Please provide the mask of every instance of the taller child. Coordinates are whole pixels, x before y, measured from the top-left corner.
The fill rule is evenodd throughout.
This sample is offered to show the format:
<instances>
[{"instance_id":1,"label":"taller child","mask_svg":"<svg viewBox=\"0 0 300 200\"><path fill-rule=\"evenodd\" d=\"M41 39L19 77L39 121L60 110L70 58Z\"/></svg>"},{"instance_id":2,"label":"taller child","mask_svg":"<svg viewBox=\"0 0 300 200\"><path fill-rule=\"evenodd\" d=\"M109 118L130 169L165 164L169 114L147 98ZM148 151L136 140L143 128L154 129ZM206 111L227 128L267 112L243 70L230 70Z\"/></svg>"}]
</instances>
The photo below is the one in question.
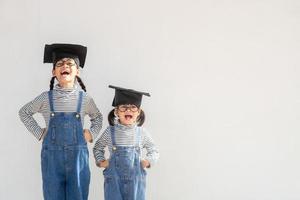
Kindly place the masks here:
<instances>
[{"instance_id":1,"label":"taller child","mask_svg":"<svg viewBox=\"0 0 300 200\"><path fill-rule=\"evenodd\" d=\"M89 191L90 175L87 142L92 142L97 136L102 126L102 115L99 111L92 98L86 92L85 86L79 76L79 67L84 67L87 50L85 46L74 44L64 44L56 43L49 45L45 45L44 54L44 63L53 63L52 76L50 83L50 90L44 92L22 107L19 112L19 116L26 127L38 140L43 140L41 155L41 162L43 185L43 194L45 200L87 200ZM46 127L42 129L33 116L36 113L41 113L45 119ZM83 129L84 118L87 114L90 118L91 124L89 129ZM59 84L54 85L56 79ZM81 85L81 89L77 86Z\"/></svg>"}]
</instances>

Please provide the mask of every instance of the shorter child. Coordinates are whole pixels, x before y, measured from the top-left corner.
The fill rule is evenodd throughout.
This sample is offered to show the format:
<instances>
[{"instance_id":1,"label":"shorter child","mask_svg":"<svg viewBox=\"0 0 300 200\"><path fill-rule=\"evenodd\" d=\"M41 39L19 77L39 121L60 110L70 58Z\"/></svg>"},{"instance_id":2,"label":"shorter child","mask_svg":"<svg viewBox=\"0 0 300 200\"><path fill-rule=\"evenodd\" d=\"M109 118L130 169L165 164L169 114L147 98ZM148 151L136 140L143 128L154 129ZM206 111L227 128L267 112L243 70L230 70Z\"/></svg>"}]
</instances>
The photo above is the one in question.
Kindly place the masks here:
<instances>
[{"instance_id":1,"label":"shorter child","mask_svg":"<svg viewBox=\"0 0 300 200\"><path fill-rule=\"evenodd\" d=\"M143 111L140 107L141 105L142 95L150 96L150 94L113 86L108 87L115 89L115 96L112 104L115 108L108 114L108 120L110 125L96 142L93 151L97 166L105 168L103 174L105 179L104 186L105 200L121 200L125 199L136 200L145 200L145 190L146 172L145 168L149 168L151 166L158 160L159 154L157 149L150 135L142 126L145 119L145 115ZM107 145L111 156L108 160L104 157L104 149ZM142 157L142 149L146 147L147 153L145 158Z\"/></svg>"}]
</instances>

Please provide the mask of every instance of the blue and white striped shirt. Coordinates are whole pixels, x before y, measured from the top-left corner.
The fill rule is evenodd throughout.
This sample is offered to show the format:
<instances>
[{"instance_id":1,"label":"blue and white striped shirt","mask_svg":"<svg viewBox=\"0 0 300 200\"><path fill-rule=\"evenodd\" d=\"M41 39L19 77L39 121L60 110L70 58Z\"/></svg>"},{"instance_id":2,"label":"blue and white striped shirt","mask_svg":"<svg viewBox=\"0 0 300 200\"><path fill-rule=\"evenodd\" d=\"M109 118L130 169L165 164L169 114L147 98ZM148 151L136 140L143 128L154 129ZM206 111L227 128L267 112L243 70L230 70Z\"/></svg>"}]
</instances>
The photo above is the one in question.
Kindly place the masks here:
<instances>
[{"instance_id":1,"label":"blue and white striped shirt","mask_svg":"<svg viewBox=\"0 0 300 200\"><path fill-rule=\"evenodd\" d=\"M50 114L50 108L48 95L48 91L45 91L34 99L25 105L20 109L19 114L21 120L29 131L39 140L42 138L44 131L33 117L33 115L37 113L41 113L44 118L46 125L46 131L49 124ZM57 84L53 90L53 103L55 112L76 112L79 94L80 89L75 83L74 88L62 88ZM88 94L84 92L83 95L81 110L81 116L82 126L84 123L84 116L88 115L90 118L91 124L89 129L94 139L97 137L102 127L102 123L103 119L102 115L99 111L92 98Z\"/></svg>"},{"instance_id":2,"label":"blue and white striped shirt","mask_svg":"<svg viewBox=\"0 0 300 200\"><path fill-rule=\"evenodd\" d=\"M137 125L135 124L130 126L126 126L119 123L114 124L115 139L116 145L123 146L135 146L136 144L136 137ZM147 151L145 158L141 158L149 161L151 166L156 163L159 157L159 152L154 143L153 139L152 139L150 134L147 132L145 128L141 127L140 132L140 141L139 146L141 150L146 149ZM97 164L101 161L106 159L105 156L105 147L108 147L111 156L112 152L112 147L113 147L112 143L110 127L107 127L106 129L100 137L96 142L93 151L96 162ZM143 156L143 152L141 152L142 157Z\"/></svg>"}]
</instances>

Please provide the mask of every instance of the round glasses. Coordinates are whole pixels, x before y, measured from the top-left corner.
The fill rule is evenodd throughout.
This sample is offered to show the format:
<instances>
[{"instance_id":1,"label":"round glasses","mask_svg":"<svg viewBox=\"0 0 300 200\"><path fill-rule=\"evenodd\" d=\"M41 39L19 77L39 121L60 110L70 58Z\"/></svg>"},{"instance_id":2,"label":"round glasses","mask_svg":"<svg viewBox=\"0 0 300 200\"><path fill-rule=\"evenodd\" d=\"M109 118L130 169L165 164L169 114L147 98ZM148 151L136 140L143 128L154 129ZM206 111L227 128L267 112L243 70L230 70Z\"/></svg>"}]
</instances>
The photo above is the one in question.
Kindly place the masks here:
<instances>
[{"instance_id":1,"label":"round glasses","mask_svg":"<svg viewBox=\"0 0 300 200\"><path fill-rule=\"evenodd\" d=\"M118 106L118 110L121 112L125 112L125 111L129 110L133 112L137 112L138 111L138 107L134 105L120 105L122 106Z\"/></svg>"},{"instance_id":2,"label":"round glasses","mask_svg":"<svg viewBox=\"0 0 300 200\"><path fill-rule=\"evenodd\" d=\"M56 61L55 67L61 67L65 64L69 66L70 67L74 66L77 64L71 59L67 59L69 60L61 60L57 62Z\"/></svg>"}]
</instances>

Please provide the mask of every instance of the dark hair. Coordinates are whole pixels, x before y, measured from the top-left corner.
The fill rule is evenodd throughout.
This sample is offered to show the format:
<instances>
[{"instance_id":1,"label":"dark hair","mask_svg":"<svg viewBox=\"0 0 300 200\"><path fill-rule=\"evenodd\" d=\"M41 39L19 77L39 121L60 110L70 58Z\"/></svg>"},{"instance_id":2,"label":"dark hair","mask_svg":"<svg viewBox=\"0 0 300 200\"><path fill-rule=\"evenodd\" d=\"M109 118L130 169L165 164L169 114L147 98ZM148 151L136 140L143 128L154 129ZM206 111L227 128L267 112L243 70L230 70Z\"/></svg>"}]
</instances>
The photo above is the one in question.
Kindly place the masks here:
<instances>
[{"instance_id":1,"label":"dark hair","mask_svg":"<svg viewBox=\"0 0 300 200\"><path fill-rule=\"evenodd\" d=\"M57 77L53 76L50 81L50 90L53 90L55 78Z\"/></svg>"},{"instance_id":2,"label":"dark hair","mask_svg":"<svg viewBox=\"0 0 300 200\"><path fill-rule=\"evenodd\" d=\"M83 91L84 90L86 93L86 88L83 82L79 76L76 76L77 80L80 85ZM50 90L53 90L55 78L57 77L53 76L50 81Z\"/></svg>"},{"instance_id":3,"label":"dark hair","mask_svg":"<svg viewBox=\"0 0 300 200\"><path fill-rule=\"evenodd\" d=\"M76 76L77 80L80 85L83 91L84 90L86 93L86 88L82 80L79 76Z\"/></svg>"},{"instance_id":4,"label":"dark hair","mask_svg":"<svg viewBox=\"0 0 300 200\"><path fill-rule=\"evenodd\" d=\"M138 126L142 126L144 124L145 120L145 114L143 110L140 110L140 113L138 117L137 118L137 124ZM115 116L114 113L115 109L114 109L110 111L108 115L108 121L111 126L112 126L116 125L114 123Z\"/></svg>"}]
</instances>

